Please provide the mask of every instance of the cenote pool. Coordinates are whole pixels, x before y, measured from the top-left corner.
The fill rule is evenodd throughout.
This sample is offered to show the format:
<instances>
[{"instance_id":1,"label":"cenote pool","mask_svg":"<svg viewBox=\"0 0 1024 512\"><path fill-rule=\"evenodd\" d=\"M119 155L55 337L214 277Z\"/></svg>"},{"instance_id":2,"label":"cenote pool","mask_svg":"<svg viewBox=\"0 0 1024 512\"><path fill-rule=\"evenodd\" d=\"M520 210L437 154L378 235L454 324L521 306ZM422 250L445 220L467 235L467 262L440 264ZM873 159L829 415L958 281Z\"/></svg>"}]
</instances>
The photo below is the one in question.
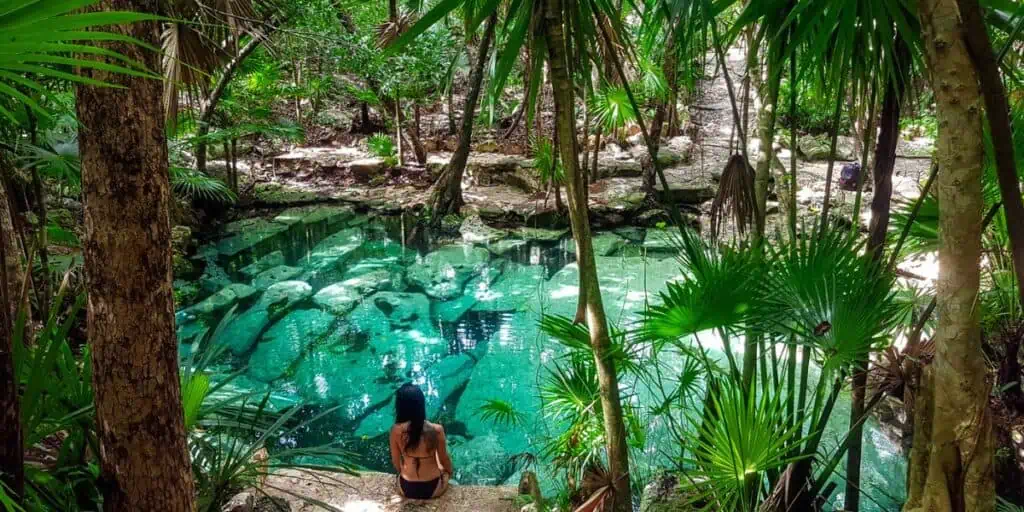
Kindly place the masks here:
<instances>
[{"instance_id":1,"label":"cenote pool","mask_svg":"<svg viewBox=\"0 0 1024 512\"><path fill-rule=\"evenodd\" d=\"M258 393L270 392L275 407L301 404L313 414L334 406L341 407L315 427L281 443L312 446L339 439L358 456L358 463L371 470L390 470L386 434L392 422L391 393L406 380L421 384L428 396L428 415L446 426L460 484L516 484L519 474L511 457L524 453L539 454L552 426L544 418L538 391L547 364L563 349L540 332L537 322L542 314L572 315L576 310L577 274L572 246L565 233L531 230L507 234L482 226L458 240L429 240L427 235L412 236L400 217L369 218L341 206L290 209L275 217L250 219L228 224L218 238L200 248L196 257L206 262L203 278L176 286L200 286L209 297L178 312L179 337L182 356L190 353L201 331L214 328L233 307L234 313L208 341L227 350L214 369L224 375L243 372L231 385ZM625 327L635 321L647 300L654 301L667 282L680 274L664 230L627 228L596 234L597 261L606 309L613 324ZM861 506L876 510L896 510L904 495L905 456L871 421L865 434L863 486L868 497ZM638 475L653 472L674 444L656 418L650 418L645 453L633 458ZM524 427L496 426L479 418L478 409L491 398L512 402L528 418ZM846 397L837 404L832 429L824 435L824 446L836 446L845 430L850 401ZM653 391L637 384L630 397L642 409L656 402ZM670 352L660 354L658 362L671 370L681 368Z\"/></svg>"}]
</instances>

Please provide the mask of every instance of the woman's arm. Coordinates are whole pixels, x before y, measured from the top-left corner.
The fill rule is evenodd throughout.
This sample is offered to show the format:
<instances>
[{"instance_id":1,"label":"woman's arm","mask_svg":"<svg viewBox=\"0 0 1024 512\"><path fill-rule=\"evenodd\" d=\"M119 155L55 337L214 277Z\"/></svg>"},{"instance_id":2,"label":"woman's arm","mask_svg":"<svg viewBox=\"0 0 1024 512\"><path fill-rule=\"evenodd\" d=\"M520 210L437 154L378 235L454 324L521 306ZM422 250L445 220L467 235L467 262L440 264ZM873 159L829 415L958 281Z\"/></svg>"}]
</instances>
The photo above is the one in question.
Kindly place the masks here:
<instances>
[{"instance_id":1,"label":"woman's arm","mask_svg":"<svg viewBox=\"0 0 1024 512\"><path fill-rule=\"evenodd\" d=\"M449 455L447 447L447 440L443 426L438 425L439 432L438 455L440 462L443 467L443 472L447 472L450 477L454 474L453 464Z\"/></svg>"},{"instance_id":2,"label":"woman's arm","mask_svg":"<svg viewBox=\"0 0 1024 512\"><path fill-rule=\"evenodd\" d=\"M397 425L392 427L389 438L391 460L394 468L401 475L401 458L400 437L400 433Z\"/></svg>"}]
</instances>

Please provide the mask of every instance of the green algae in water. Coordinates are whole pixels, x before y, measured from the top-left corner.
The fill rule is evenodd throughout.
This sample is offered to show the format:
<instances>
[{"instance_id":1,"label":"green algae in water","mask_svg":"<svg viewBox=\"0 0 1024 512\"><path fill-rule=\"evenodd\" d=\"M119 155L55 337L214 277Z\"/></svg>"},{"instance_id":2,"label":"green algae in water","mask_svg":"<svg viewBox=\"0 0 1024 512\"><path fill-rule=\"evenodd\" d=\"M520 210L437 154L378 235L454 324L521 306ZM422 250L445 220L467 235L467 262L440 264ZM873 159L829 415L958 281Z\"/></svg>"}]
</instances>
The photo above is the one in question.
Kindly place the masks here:
<instances>
[{"instance_id":1,"label":"green algae in water","mask_svg":"<svg viewBox=\"0 0 1024 512\"><path fill-rule=\"evenodd\" d=\"M520 453L538 454L553 427L544 420L538 389L546 365L563 350L538 330L541 314L574 315L578 290L578 274L571 239L531 241L508 239L481 245L404 246L392 235L395 225L360 217L350 218L344 210L322 212L304 208L290 210L273 222L263 220L239 222L216 247L232 248L213 258L226 268L235 268L233 289L258 289L251 298L224 301L228 293L199 308L178 312L181 354L189 354L199 331L214 327L229 305L236 308L235 318L210 342L230 348L223 371L244 371L230 389L271 394L275 407L304 404L304 418L338 405L337 411L316 426L287 441L308 447L340 439L368 469L391 471L386 436L392 421L392 394L399 385L410 380L424 387L430 417L446 425L460 483L515 484L519 470L509 459ZM596 234L597 267L610 323L627 328L670 281L679 278L678 264L671 256L671 241L664 231L634 229ZM896 509L904 494L905 457L872 421L866 427L862 485L881 506L864 500L864 511ZM632 459L639 475L666 464L665 454L676 444L658 418L649 418L646 447ZM493 398L510 402L527 418L522 427L496 425L480 420L478 409ZM822 443L828 449L841 442L849 412L849 397L840 399ZM657 393L640 383L632 384L631 400L638 406L657 404ZM659 363L679 372L683 360L669 352L659 356ZM257 236L238 238L253 227L261 231ZM553 486L554 476L541 479ZM316 223L310 230L303 219Z\"/></svg>"}]
</instances>

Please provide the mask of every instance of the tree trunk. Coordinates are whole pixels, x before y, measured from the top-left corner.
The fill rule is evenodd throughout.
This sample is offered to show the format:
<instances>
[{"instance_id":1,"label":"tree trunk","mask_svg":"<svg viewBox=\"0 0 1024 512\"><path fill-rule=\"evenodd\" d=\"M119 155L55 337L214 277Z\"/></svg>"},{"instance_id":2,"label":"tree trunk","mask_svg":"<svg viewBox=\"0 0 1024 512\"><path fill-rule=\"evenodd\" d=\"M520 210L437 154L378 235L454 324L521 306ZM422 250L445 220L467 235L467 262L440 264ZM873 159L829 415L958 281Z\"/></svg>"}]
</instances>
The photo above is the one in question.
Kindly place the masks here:
<instances>
[{"instance_id":1,"label":"tree trunk","mask_svg":"<svg viewBox=\"0 0 1024 512\"><path fill-rule=\"evenodd\" d=\"M447 116L449 135L457 135L457 126L455 118L454 103L454 84L449 86L447 96Z\"/></svg>"},{"instance_id":2,"label":"tree trunk","mask_svg":"<svg viewBox=\"0 0 1024 512\"><path fill-rule=\"evenodd\" d=\"M200 115L196 127L196 137L198 141L196 145L196 167L198 171L205 173L207 165L207 149L208 143L205 138L209 131L213 115L228 85L233 78L243 62L256 50L269 34L265 34L261 37L253 37L225 66L211 93L201 104Z\"/></svg>"},{"instance_id":3,"label":"tree trunk","mask_svg":"<svg viewBox=\"0 0 1024 512\"><path fill-rule=\"evenodd\" d=\"M572 81L565 49L562 6L560 0L545 0L544 29L547 44L552 87L555 104L556 128L561 142L560 149L564 169L572 231L577 247L577 263L582 281L588 285L581 289L587 310L586 318L598 376L607 448L609 483L614 491L610 510L617 512L632 511L628 453L622 406L620 401L617 376L613 360L607 355L612 345L599 286L590 228L588 207L584 198L583 183L579 171Z\"/></svg>"},{"instance_id":4,"label":"tree trunk","mask_svg":"<svg viewBox=\"0 0 1024 512\"><path fill-rule=\"evenodd\" d=\"M960 11L965 25L968 48L981 84L995 156L997 176L1010 239L1013 264L1018 284L1019 301L1024 304L1024 274L1024 209L1017 172L1013 133L1006 94L1000 74L999 65L987 33L982 11L977 0L959 0Z\"/></svg>"},{"instance_id":5,"label":"tree trunk","mask_svg":"<svg viewBox=\"0 0 1024 512\"><path fill-rule=\"evenodd\" d=\"M993 455L994 450L988 401L991 387L986 381L987 367L981 347L978 307L983 201L981 185L983 153L981 101L978 79L967 50L956 0L918 0L926 59L936 100L939 131L936 156L941 170L938 177L940 246L939 256L940 272L937 285L938 322L934 338L936 350L926 388L919 397L907 501L904 510L908 512L957 512L994 510Z\"/></svg>"},{"instance_id":6,"label":"tree trunk","mask_svg":"<svg viewBox=\"0 0 1024 512\"><path fill-rule=\"evenodd\" d=\"M121 87L77 86L77 112L83 128L79 133L86 233L84 248L88 298L88 335L92 351L93 378L105 511L135 511L152 510L190 512L195 510L194 493L182 407L172 286L169 208L168 154L159 80L82 69L83 75ZM147 21L107 29L154 46L160 46L158 21ZM151 69L159 69L160 54L126 42L107 42L103 47L123 54ZM99 5L110 11L160 12L158 0L106 0Z\"/></svg>"},{"instance_id":7,"label":"tree trunk","mask_svg":"<svg viewBox=\"0 0 1024 512\"><path fill-rule=\"evenodd\" d=\"M755 193L756 209L755 214L763 221L755 224L762 227L754 233L755 246L764 238L763 228L767 210L766 206L772 166L775 156L773 147L776 128L778 101L781 82L781 70L776 69L772 55L768 55L766 59L768 76L765 83L767 90L762 93L761 108L758 117L758 124L760 143L759 155L755 169ZM769 44L767 48L770 53L773 45ZM791 149L795 159L795 147Z\"/></svg>"},{"instance_id":8,"label":"tree trunk","mask_svg":"<svg viewBox=\"0 0 1024 512\"><path fill-rule=\"evenodd\" d=\"M900 109L906 83L900 78L888 81L879 122L880 126L873 168L874 192L871 204L871 218L867 251L880 267L884 262L884 246L888 231L893 184L892 179L899 137ZM865 413L865 405L868 366L870 362L866 354L858 363L860 367L853 375L851 394L850 425L854 425L850 432L847 460L847 479L844 508L847 512L859 511L863 424L860 419ZM896 67L904 67L909 59L909 52L901 37L896 36ZM897 70L897 77L902 77L903 70Z\"/></svg>"},{"instance_id":9,"label":"tree trunk","mask_svg":"<svg viewBox=\"0 0 1024 512\"><path fill-rule=\"evenodd\" d=\"M397 23L399 15L398 8L397 0L388 0L388 4L389 20L392 23Z\"/></svg>"},{"instance_id":10,"label":"tree trunk","mask_svg":"<svg viewBox=\"0 0 1024 512\"><path fill-rule=\"evenodd\" d=\"M23 444L20 409L20 392L18 379L14 372L13 359L14 346L12 328L15 322L23 277L21 265L20 250L16 242L9 201L3 184L4 180L0 179L0 279L0 345L0 424L4 425L0 439L0 481L8 487L15 496L22 496L24 491ZM6 154L0 151L0 174L7 174L13 167Z\"/></svg>"},{"instance_id":11,"label":"tree trunk","mask_svg":"<svg viewBox=\"0 0 1024 512\"><path fill-rule=\"evenodd\" d=\"M489 49L494 36L497 19L497 14L493 13L488 18L483 38L471 76L470 89L465 102L457 148L450 161L435 184L430 202L431 214L436 222L446 215L458 213L464 203L462 195L462 181L471 147L474 117L474 113L481 90Z\"/></svg>"}]
</instances>

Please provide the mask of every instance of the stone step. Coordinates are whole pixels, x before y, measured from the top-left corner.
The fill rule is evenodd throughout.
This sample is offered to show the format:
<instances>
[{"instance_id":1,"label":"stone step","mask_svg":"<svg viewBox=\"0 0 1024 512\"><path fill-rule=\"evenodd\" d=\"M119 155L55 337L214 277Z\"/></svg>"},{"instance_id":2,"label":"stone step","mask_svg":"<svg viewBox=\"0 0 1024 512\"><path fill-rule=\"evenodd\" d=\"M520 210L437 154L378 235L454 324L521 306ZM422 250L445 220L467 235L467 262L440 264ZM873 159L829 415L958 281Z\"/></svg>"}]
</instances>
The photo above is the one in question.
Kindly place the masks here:
<instances>
[{"instance_id":1,"label":"stone step","mask_svg":"<svg viewBox=\"0 0 1024 512\"><path fill-rule=\"evenodd\" d=\"M285 470L269 476L260 491L251 490L236 496L224 510L234 512L252 512L258 509L255 504L265 493L284 509L293 512L310 512L324 509L313 502L323 503L337 511L382 512L428 511L433 512L513 512L519 510L515 500L518 495L517 488L509 486L463 486L455 484L441 497L433 500L406 500L398 493L396 476L392 474L365 472L357 476L316 471L305 471Z\"/></svg>"}]
</instances>

